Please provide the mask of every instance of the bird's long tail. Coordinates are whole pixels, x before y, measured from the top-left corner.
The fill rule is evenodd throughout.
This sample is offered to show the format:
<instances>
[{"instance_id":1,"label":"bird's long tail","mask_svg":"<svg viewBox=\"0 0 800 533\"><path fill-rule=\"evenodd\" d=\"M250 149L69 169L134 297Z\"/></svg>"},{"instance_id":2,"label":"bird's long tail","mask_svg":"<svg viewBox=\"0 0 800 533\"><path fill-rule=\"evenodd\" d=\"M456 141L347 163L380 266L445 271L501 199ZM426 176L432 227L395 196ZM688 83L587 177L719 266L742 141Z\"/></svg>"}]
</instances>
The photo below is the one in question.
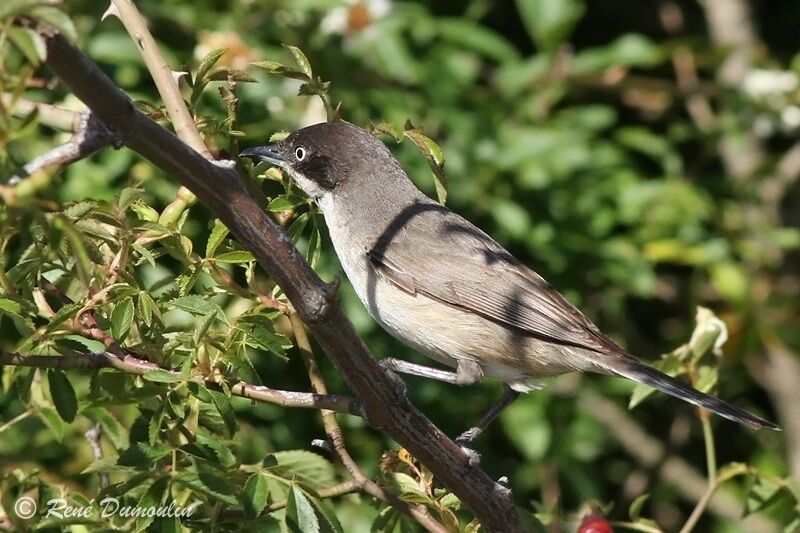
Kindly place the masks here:
<instances>
[{"instance_id":1,"label":"bird's long tail","mask_svg":"<svg viewBox=\"0 0 800 533\"><path fill-rule=\"evenodd\" d=\"M647 385L697 406L707 409L721 416L749 427L756 429L766 428L780 431L779 426L736 406L692 388L678 380L665 374L630 357L625 357L622 363L617 365L612 369L608 369L609 373L630 379Z\"/></svg>"}]
</instances>

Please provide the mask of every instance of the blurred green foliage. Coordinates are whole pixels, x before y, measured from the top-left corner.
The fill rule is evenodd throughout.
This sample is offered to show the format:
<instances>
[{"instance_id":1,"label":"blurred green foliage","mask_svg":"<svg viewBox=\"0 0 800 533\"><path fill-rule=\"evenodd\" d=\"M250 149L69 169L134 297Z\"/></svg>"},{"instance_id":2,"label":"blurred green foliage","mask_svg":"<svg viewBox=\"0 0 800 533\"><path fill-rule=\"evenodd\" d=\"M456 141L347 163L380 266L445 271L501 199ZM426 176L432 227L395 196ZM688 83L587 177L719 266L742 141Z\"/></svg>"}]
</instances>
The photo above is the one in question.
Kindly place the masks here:
<instances>
[{"instance_id":1,"label":"blurred green foliage","mask_svg":"<svg viewBox=\"0 0 800 533\"><path fill-rule=\"evenodd\" d=\"M402 138L407 120L443 147L449 205L491 234L553 283L610 334L645 359L672 350L691 336L695 305L712 306L731 332L722 356L703 367L719 373L718 394L748 409L775 417L774 397L755 385L775 348L799 357L797 248L800 244L797 175L782 176L800 130L800 58L796 31L784 25L800 16L800 5L752 6L761 49L742 84L732 87L716 74L730 51L713 46L702 9L692 2L656 3L561 0L440 2L228 1L137 2L170 65L188 73L181 85L208 146L219 159L234 156L243 147L330 117L339 103L342 118ZM0 185L6 204L0 207L3 290L0 311L0 347L22 353L74 353L101 347L56 325L33 297L39 280L49 279L74 301L87 301L90 282L118 252L129 258L124 274L96 307L98 319L118 342L174 367L217 366L228 376L283 389L308 390L307 377L279 313L266 314L253 294L281 295L200 205L165 223L159 214L175 199L177 183L129 150L108 150L26 185ZM219 463L176 483L224 507L243 486L250 506L288 497L299 520L336 515L346 531L366 531L379 512L357 496L340 497L305 515L316 500L310 493L343 476L327 459L309 453L311 440L324 436L317 414L224 397L208 404L185 386L107 373L38 371L3 366L2 421L33 407L35 415L0 430L1 501L7 514L20 487L95 495L100 470L82 433L96 421L104 428L107 449L131 460L111 470L115 482L173 453L164 442L185 402L199 409L197 464ZM483 468L494 477L507 475L519 507L574 528L575 519L593 505L621 522L649 516L665 530L678 530L697 501L658 475L578 402L584 390L596 391L623 406L634 386L614 379L565 377L515 403L478 442ZM1 93L81 108L36 62L44 47L33 32L12 23L23 12L59 26L153 117L167 124L160 98L134 44L117 18L99 19L108 4L99 1L67 0L62 11L44 3L9 2L0 7ZM764 475L738 477L725 485L746 507L788 531L800 531L797 506L784 481L793 468L782 435L750 432L713 418L718 464L747 463ZM283 176L257 168L270 206L326 280L340 271L320 218ZM500 394L498 382L462 389L409 377L410 398L444 431L455 436L480 416ZM658 396L629 412L639 425L703 473L706 468L702 427L691 407ZM0 108L0 176L7 179L29 160L63 142L66 136L43 125L35 114L16 118L6 98ZM441 155L417 150L419 136L391 147L420 188L442 198ZM341 416L350 451L368 474L378 476L381 453L396 446L354 417ZM341 291L348 314L374 354L424 360L376 328L345 283ZM697 531L737 531L738 517L714 511L702 516ZM145 502L165 486L152 470L129 496ZM737 176L730 160L760 151L757 168ZM396 471L400 493L415 498L413 472ZM333 391L348 393L329 363L319 358ZM314 70L312 79L301 57L283 43L301 48ZM266 469L234 472L236 465L256 463ZM295 485L298 466L314 470ZM215 475L224 479L223 487L208 487ZM461 527L467 527L470 513L460 510ZM114 488L123 495L134 483Z\"/></svg>"}]
</instances>

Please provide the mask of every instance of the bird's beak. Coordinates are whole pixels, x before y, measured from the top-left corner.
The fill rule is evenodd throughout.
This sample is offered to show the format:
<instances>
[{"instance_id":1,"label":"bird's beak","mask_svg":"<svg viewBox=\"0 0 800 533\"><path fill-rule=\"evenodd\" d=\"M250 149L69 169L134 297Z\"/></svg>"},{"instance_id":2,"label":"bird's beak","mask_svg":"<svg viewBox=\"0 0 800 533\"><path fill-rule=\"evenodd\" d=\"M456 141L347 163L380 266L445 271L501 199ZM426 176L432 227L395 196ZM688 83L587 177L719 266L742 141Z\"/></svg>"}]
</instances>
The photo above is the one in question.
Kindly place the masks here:
<instances>
[{"instance_id":1,"label":"bird's beak","mask_svg":"<svg viewBox=\"0 0 800 533\"><path fill-rule=\"evenodd\" d=\"M249 157L258 161L264 161L279 166L285 166L286 162L282 156L282 151L277 143L272 145L254 147L243 150L239 155L241 157Z\"/></svg>"}]
</instances>

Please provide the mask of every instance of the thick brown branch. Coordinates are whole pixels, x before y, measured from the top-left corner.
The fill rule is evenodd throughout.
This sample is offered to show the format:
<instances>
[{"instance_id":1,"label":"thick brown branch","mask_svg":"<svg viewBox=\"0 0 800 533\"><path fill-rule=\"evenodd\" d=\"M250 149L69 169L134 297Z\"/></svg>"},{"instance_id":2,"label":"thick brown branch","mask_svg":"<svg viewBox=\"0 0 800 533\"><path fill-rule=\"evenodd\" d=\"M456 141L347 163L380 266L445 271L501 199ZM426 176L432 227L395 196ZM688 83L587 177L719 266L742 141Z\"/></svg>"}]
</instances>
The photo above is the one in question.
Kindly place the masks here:
<instances>
[{"instance_id":1,"label":"thick brown branch","mask_svg":"<svg viewBox=\"0 0 800 533\"><path fill-rule=\"evenodd\" d=\"M48 49L47 64L62 80L109 128L126 133L126 144L193 191L210 210L223 221L244 247L253 253L261 267L280 285L325 351L361 402L368 422L394 439L421 461L474 512L488 531L521 531L522 527L509 491L471 463L468 455L415 408L407 399L402 385L383 370L357 335L336 301L327 297L327 285L316 275L285 234L252 198L232 162L213 164L136 109L128 96L121 92L95 64L55 31L40 28Z\"/></svg>"}]
</instances>

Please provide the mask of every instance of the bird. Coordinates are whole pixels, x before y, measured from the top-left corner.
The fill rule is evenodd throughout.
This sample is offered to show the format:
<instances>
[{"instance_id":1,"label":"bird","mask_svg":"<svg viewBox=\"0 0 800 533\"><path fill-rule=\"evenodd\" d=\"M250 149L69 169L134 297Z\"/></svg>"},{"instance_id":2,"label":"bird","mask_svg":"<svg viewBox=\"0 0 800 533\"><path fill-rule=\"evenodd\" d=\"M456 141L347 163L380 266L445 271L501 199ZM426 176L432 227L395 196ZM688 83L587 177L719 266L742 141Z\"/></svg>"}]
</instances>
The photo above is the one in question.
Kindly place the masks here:
<instances>
[{"instance_id":1,"label":"bird","mask_svg":"<svg viewBox=\"0 0 800 533\"><path fill-rule=\"evenodd\" d=\"M475 425L456 439L467 444L476 438L519 394L541 388L543 378L579 371L615 376L639 382L751 428L780 430L777 425L741 408L704 393L638 360L605 334L542 277L520 261L486 233L461 216L426 195L416 187L386 145L373 134L342 119L298 129L276 143L246 149L239 155L280 167L318 207L323 216L341 267L370 316L394 338L455 371L389 358L380 360L386 369L462 385L474 384L489 376L505 383L503 398Z\"/></svg>"}]
</instances>

